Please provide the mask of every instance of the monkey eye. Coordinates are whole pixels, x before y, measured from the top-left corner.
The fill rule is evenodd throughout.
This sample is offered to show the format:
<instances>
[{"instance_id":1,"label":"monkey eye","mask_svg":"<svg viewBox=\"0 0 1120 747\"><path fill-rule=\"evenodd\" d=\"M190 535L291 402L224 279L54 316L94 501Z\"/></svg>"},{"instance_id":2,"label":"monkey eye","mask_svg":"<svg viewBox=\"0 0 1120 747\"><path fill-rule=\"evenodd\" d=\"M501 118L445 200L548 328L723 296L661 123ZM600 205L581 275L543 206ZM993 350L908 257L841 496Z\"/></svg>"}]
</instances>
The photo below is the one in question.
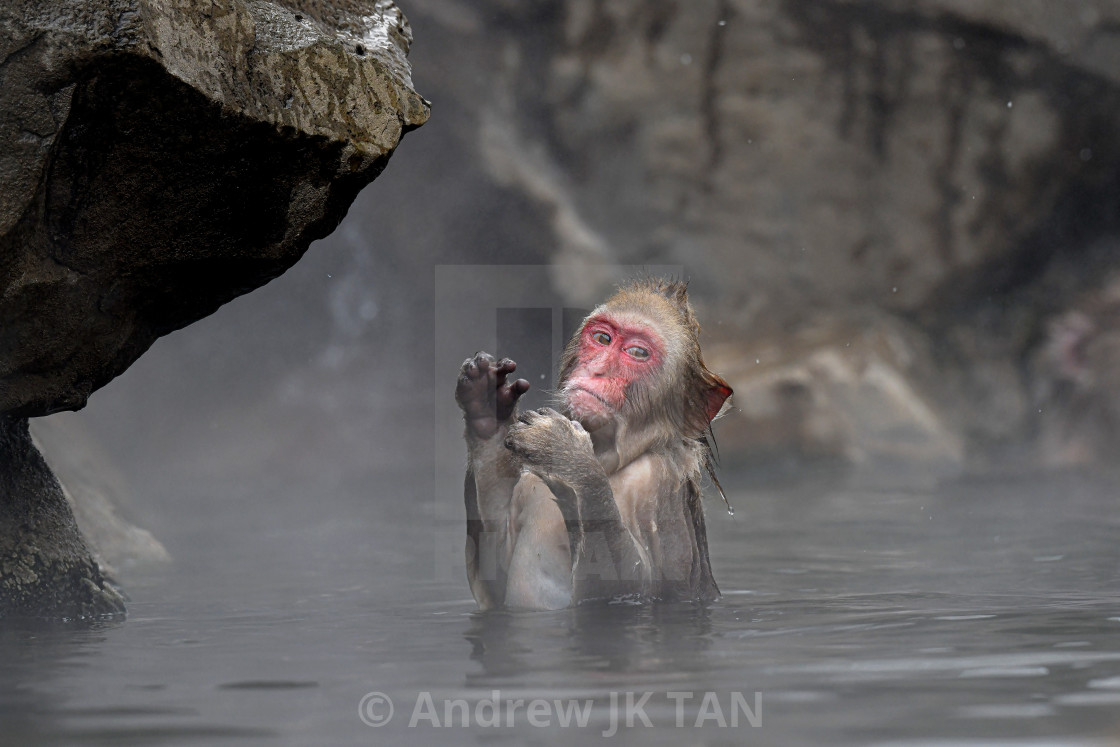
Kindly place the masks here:
<instances>
[{"instance_id":1,"label":"monkey eye","mask_svg":"<svg viewBox=\"0 0 1120 747\"><path fill-rule=\"evenodd\" d=\"M650 356L650 352L645 348L635 345L627 348L626 352L634 358L638 360L647 360Z\"/></svg>"},{"instance_id":2,"label":"monkey eye","mask_svg":"<svg viewBox=\"0 0 1120 747\"><path fill-rule=\"evenodd\" d=\"M600 331L592 333L591 338L600 344L605 346L610 344L611 340L611 336L605 332Z\"/></svg>"}]
</instances>

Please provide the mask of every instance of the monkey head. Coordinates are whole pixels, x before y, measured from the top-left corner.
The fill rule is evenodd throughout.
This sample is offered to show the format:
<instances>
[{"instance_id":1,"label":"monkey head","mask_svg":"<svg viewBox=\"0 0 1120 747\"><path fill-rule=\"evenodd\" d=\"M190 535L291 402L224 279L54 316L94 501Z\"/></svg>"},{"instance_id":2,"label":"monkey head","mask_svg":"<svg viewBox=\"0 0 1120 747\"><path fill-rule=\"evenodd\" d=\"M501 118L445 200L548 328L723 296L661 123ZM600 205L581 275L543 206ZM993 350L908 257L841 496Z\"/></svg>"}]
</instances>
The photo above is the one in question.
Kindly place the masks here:
<instances>
[{"instance_id":1,"label":"monkey head","mask_svg":"<svg viewBox=\"0 0 1120 747\"><path fill-rule=\"evenodd\" d=\"M609 424L626 425L629 429L659 427L663 437L699 438L733 392L724 380L705 368L699 346L699 325L688 302L686 282L647 278L623 286L615 295L591 312L568 344L561 359L560 392L570 416L592 432Z\"/></svg>"}]
</instances>

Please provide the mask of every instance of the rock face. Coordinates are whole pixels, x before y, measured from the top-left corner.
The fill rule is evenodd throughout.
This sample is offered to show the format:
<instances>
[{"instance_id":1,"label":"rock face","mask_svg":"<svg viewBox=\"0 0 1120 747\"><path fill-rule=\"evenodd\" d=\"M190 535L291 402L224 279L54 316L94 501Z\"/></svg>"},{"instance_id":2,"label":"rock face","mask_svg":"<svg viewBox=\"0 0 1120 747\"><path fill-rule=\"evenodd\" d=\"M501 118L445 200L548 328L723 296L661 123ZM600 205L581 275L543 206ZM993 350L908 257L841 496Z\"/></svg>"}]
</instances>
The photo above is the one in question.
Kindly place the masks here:
<instances>
[{"instance_id":1,"label":"rock face","mask_svg":"<svg viewBox=\"0 0 1120 747\"><path fill-rule=\"evenodd\" d=\"M124 612L124 603L118 592L107 584L85 544L59 484L32 443L26 420L0 419L0 528L0 617L93 618Z\"/></svg>"},{"instance_id":2,"label":"rock face","mask_svg":"<svg viewBox=\"0 0 1120 747\"><path fill-rule=\"evenodd\" d=\"M90 393L120 373L160 336L211 313L223 303L275 277L298 259L311 241L333 230L359 189L377 176L403 133L426 121L427 105L411 88L405 56L411 32L392 3L341 3L329 14L316 3L223 2L105 0L61 3L6 3L1 11L0 80L0 246L0 412L25 417L81 407Z\"/></svg>"},{"instance_id":3,"label":"rock face","mask_svg":"<svg viewBox=\"0 0 1120 747\"><path fill-rule=\"evenodd\" d=\"M489 111L499 113L479 127L478 148L496 180L535 197L550 218L557 248L557 290L576 306L595 302L619 265L680 264L690 274L713 342L712 367L730 371L736 392L752 392L741 440L721 438L723 455L751 452L768 432L776 449L795 441L809 455L822 453L874 464L876 453L890 458L899 442L868 434L922 433L910 458L957 468L1040 447L1035 435L1078 430L1076 422L1053 427L1040 421L1038 397L1054 399L1054 366L1033 365L1071 308L1096 321L1086 339L1104 340L1105 281L1120 264L1114 248L1120 217L1120 5L1110 1L1006 2L1002 0L656 0L570 0L533 10L498 0L486 4L507 23L491 26L460 2L418 0L416 7L503 48ZM895 339L890 356L852 351L866 339ZM1101 395L1120 379L1120 369L1094 374ZM1094 370L1112 359L1102 354L1085 365Z\"/></svg>"},{"instance_id":4,"label":"rock face","mask_svg":"<svg viewBox=\"0 0 1120 747\"><path fill-rule=\"evenodd\" d=\"M13 523L5 521L0 565L11 568L8 552L33 538L19 535L18 506L50 505L60 516L66 506L25 436L25 418L83 406L91 393L122 372L160 336L187 325L285 271L312 242L333 230L359 190L380 173L403 134L427 120L428 104L413 90L406 56L412 34L401 12L388 0L287 1L233 0L74 0L48 4L18 0L0 5L0 321L0 406L6 462L43 475L3 483ZM88 552L78 566L65 522L42 525L41 548L59 548L59 564L37 566L37 583L52 587L88 581ZM0 615L20 609L49 614L49 604L28 607L33 596L0 593ZM79 609L60 597L56 612Z\"/></svg>"}]
</instances>

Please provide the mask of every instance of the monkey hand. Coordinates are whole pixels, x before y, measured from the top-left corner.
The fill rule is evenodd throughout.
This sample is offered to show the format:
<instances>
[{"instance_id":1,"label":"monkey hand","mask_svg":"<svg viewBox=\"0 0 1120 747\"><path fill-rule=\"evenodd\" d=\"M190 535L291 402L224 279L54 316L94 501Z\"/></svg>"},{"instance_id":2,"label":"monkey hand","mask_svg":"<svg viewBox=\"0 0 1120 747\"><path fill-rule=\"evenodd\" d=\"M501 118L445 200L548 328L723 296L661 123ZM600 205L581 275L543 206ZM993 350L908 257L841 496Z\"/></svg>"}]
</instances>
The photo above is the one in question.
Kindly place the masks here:
<instances>
[{"instance_id":1,"label":"monkey hand","mask_svg":"<svg viewBox=\"0 0 1120 747\"><path fill-rule=\"evenodd\" d=\"M613 513L617 521L617 513L608 479L594 452L590 436L580 424L549 408L523 413L509 428L503 444L521 460L523 468L539 477L550 489L560 510L569 526L578 525L586 518L604 518Z\"/></svg>"},{"instance_id":2,"label":"monkey hand","mask_svg":"<svg viewBox=\"0 0 1120 747\"><path fill-rule=\"evenodd\" d=\"M582 476L587 474L589 466L598 467L594 454L590 436L578 422L569 419L550 407L524 413L510 427L504 443L532 471L549 483L557 480L571 486Z\"/></svg>"},{"instance_id":3,"label":"monkey hand","mask_svg":"<svg viewBox=\"0 0 1120 747\"><path fill-rule=\"evenodd\" d=\"M458 379L455 397L464 414L469 434L484 440L491 438L513 417L518 399L530 388L529 382L523 379L508 381L506 376L516 370L517 363L507 358L498 361L488 353L478 352L475 356L464 361Z\"/></svg>"}]
</instances>

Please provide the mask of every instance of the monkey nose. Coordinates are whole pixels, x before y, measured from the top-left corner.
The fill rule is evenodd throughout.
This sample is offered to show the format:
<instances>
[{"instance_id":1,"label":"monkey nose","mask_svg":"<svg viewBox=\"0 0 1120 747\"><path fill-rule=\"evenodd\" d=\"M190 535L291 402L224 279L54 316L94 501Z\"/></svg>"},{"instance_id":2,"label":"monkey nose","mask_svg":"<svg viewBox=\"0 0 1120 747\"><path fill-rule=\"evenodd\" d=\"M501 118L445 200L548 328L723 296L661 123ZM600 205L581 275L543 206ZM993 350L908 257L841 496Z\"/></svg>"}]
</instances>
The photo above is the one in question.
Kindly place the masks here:
<instances>
[{"instance_id":1,"label":"monkey nose","mask_svg":"<svg viewBox=\"0 0 1120 747\"><path fill-rule=\"evenodd\" d=\"M598 359L600 360L593 361L589 367L589 372L594 376L605 376L609 371L609 362L603 359Z\"/></svg>"}]
</instances>

